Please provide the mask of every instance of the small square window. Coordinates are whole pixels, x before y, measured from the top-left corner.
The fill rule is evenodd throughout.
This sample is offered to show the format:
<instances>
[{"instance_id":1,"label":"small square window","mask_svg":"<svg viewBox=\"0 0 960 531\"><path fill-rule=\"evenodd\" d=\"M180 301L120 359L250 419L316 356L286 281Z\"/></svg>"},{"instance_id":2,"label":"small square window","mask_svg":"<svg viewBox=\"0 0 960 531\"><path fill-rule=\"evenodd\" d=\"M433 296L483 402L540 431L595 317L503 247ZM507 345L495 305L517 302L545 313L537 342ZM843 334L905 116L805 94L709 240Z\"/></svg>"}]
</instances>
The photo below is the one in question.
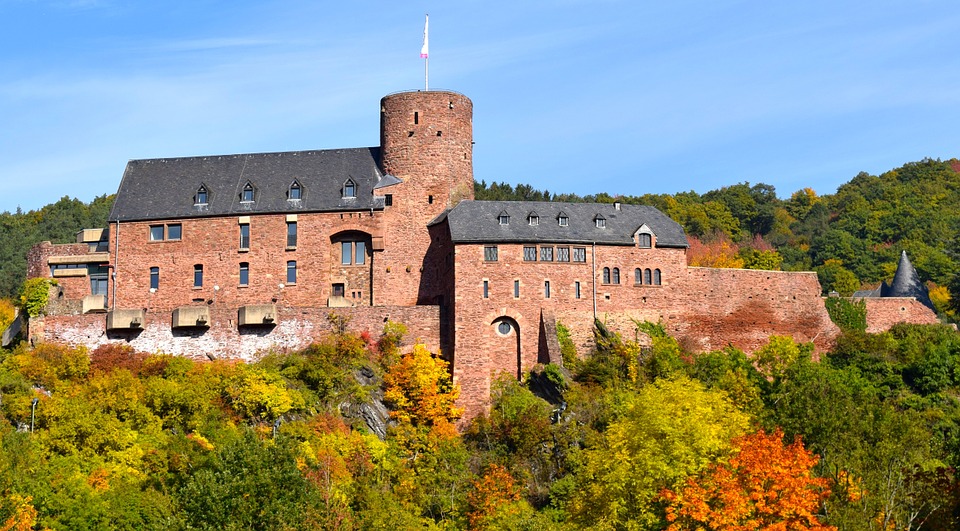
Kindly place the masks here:
<instances>
[{"instance_id":1,"label":"small square window","mask_svg":"<svg viewBox=\"0 0 960 531\"><path fill-rule=\"evenodd\" d=\"M558 218L558 222L559 226L568 226L568 217L564 215L560 215Z\"/></svg>"},{"instance_id":2,"label":"small square window","mask_svg":"<svg viewBox=\"0 0 960 531\"><path fill-rule=\"evenodd\" d=\"M598 228L605 228L605 218L599 217L598 216L595 220L596 226Z\"/></svg>"},{"instance_id":3,"label":"small square window","mask_svg":"<svg viewBox=\"0 0 960 531\"><path fill-rule=\"evenodd\" d=\"M537 250L536 246L524 246L523 253L523 257L524 261L537 261Z\"/></svg>"},{"instance_id":4,"label":"small square window","mask_svg":"<svg viewBox=\"0 0 960 531\"><path fill-rule=\"evenodd\" d=\"M150 228L150 241L164 241L164 225L151 225Z\"/></svg>"},{"instance_id":5,"label":"small square window","mask_svg":"<svg viewBox=\"0 0 960 531\"><path fill-rule=\"evenodd\" d=\"M576 247L572 249L572 256L573 262L586 262L586 249L581 247Z\"/></svg>"},{"instance_id":6,"label":"small square window","mask_svg":"<svg viewBox=\"0 0 960 531\"><path fill-rule=\"evenodd\" d=\"M652 248L652 235L649 233L638 233L638 246L641 248Z\"/></svg>"},{"instance_id":7,"label":"small square window","mask_svg":"<svg viewBox=\"0 0 960 531\"><path fill-rule=\"evenodd\" d=\"M491 262L498 260L498 246L484 246L484 260Z\"/></svg>"},{"instance_id":8,"label":"small square window","mask_svg":"<svg viewBox=\"0 0 960 531\"><path fill-rule=\"evenodd\" d=\"M498 216L498 223L501 225L509 225L510 217L510 216L506 214L502 214Z\"/></svg>"},{"instance_id":9,"label":"small square window","mask_svg":"<svg viewBox=\"0 0 960 531\"><path fill-rule=\"evenodd\" d=\"M540 246L540 261L553 261L554 257L554 248L549 246Z\"/></svg>"},{"instance_id":10,"label":"small square window","mask_svg":"<svg viewBox=\"0 0 960 531\"><path fill-rule=\"evenodd\" d=\"M180 240L182 235L182 228L181 224L168 224L167 227L167 240Z\"/></svg>"},{"instance_id":11,"label":"small square window","mask_svg":"<svg viewBox=\"0 0 960 531\"><path fill-rule=\"evenodd\" d=\"M570 262L570 247L557 247L556 252L556 257L558 262Z\"/></svg>"},{"instance_id":12,"label":"small square window","mask_svg":"<svg viewBox=\"0 0 960 531\"><path fill-rule=\"evenodd\" d=\"M343 198L351 198L356 197L356 185L352 180L348 180L343 187Z\"/></svg>"}]
</instances>

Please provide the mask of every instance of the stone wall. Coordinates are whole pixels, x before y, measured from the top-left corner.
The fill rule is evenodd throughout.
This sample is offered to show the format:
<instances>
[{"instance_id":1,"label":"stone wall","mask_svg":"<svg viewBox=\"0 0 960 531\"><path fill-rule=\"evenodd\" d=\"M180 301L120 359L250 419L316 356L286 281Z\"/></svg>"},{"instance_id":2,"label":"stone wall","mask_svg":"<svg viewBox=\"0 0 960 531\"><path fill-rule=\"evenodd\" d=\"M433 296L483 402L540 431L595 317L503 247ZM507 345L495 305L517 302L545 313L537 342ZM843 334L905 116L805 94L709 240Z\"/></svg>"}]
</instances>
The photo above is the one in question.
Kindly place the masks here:
<instances>
[{"instance_id":1,"label":"stone wall","mask_svg":"<svg viewBox=\"0 0 960 531\"><path fill-rule=\"evenodd\" d=\"M900 323L929 324L935 324L940 323L935 313L929 308L913 298L864 298L867 315L867 333L877 333L885 331L894 325Z\"/></svg>"},{"instance_id":2,"label":"stone wall","mask_svg":"<svg viewBox=\"0 0 960 531\"><path fill-rule=\"evenodd\" d=\"M437 306L418 306L414 307L383 307L327 308L279 307L277 325L266 327L237 327L237 309L225 308L211 308L211 327L204 329L171 329L171 313L164 311L148 311L142 330L107 331L105 314L50 315L30 320L30 334L33 339L73 345L83 345L91 349L110 343L125 343L142 352L160 352L200 359L212 356L251 360L259 352L271 349L296 350L331 334L334 329L329 317L332 313L347 318L347 329L356 333L369 332L374 339L378 339L387 319L405 324L409 329L403 345L408 347L417 342L423 342L434 353L439 347L439 311Z\"/></svg>"}]
</instances>

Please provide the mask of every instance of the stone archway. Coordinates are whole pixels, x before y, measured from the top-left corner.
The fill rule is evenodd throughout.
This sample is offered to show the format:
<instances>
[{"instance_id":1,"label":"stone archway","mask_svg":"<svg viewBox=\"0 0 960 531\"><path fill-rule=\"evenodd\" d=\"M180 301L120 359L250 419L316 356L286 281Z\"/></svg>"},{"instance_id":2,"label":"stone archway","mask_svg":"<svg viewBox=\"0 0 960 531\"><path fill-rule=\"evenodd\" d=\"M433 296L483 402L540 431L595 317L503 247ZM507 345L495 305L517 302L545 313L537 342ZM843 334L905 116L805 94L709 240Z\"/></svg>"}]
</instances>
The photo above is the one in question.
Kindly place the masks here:
<instances>
[{"instance_id":1,"label":"stone archway","mask_svg":"<svg viewBox=\"0 0 960 531\"><path fill-rule=\"evenodd\" d=\"M516 371L515 375L518 380L522 378L521 336L521 331L518 322L509 316L500 316L493 320L491 325L498 342L498 350L516 360Z\"/></svg>"}]
</instances>

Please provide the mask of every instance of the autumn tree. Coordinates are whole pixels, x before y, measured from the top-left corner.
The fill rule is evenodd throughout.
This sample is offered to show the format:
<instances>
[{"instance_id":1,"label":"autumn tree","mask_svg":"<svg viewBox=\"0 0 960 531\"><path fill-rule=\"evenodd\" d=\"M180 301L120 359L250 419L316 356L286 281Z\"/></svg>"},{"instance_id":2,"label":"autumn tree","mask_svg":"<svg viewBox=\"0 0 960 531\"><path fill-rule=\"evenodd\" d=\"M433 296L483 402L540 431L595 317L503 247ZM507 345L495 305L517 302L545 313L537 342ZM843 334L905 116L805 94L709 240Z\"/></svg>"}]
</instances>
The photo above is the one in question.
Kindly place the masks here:
<instances>
[{"instance_id":1,"label":"autumn tree","mask_svg":"<svg viewBox=\"0 0 960 531\"><path fill-rule=\"evenodd\" d=\"M462 409L454 406L459 394L459 387L453 384L448 368L447 362L435 356L422 344L417 344L410 353L403 355L397 363L390 368L384 377L386 388L384 397L392 406L391 415L400 425L426 429L433 436L443 439L448 439L457 436L455 424L462 414Z\"/></svg>"},{"instance_id":2,"label":"autumn tree","mask_svg":"<svg viewBox=\"0 0 960 531\"><path fill-rule=\"evenodd\" d=\"M819 458L804 448L799 438L789 445L783 445L783 433L779 429L769 435L762 430L736 438L733 442L735 454L728 460L712 464L701 475L687 479L684 486L676 491L667 489L661 493L668 504L666 511L670 531L696 530L705 528L721 531L779 530L788 529L795 531L829 531L837 528L822 524L817 514L829 493L828 480L814 476L812 470Z\"/></svg>"}]
</instances>

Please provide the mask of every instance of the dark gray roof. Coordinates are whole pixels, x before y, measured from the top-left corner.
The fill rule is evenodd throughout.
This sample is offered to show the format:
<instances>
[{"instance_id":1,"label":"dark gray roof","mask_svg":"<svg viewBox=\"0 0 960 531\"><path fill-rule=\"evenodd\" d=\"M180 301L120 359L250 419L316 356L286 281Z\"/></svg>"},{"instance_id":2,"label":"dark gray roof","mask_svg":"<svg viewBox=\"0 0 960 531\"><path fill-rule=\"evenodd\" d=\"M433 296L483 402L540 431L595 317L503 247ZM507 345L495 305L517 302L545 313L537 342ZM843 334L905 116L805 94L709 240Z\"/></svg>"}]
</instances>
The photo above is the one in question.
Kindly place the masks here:
<instances>
[{"instance_id":1,"label":"dark gray roof","mask_svg":"<svg viewBox=\"0 0 960 531\"><path fill-rule=\"evenodd\" d=\"M128 163L110 214L110 221L126 221L260 213L362 210L383 208L382 201L375 201L372 192L383 175L379 168L379 148L340 149L160 159L133 160ZM248 182L255 188L255 200L251 203L241 201L241 191ZM289 187L295 180L301 185L302 197L299 201L288 199ZM342 198L342 188L349 178L356 186L355 198ZM195 196L202 184L208 191L207 205L195 205Z\"/></svg>"},{"instance_id":2,"label":"dark gray roof","mask_svg":"<svg viewBox=\"0 0 960 531\"><path fill-rule=\"evenodd\" d=\"M889 287L882 290L882 297L913 297L923 304L934 310L934 308L927 289L920 279L919 275L907 256L906 251L902 251L894 278Z\"/></svg>"},{"instance_id":3,"label":"dark gray roof","mask_svg":"<svg viewBox=\"0 0 960 531\"><path fill-rule=\"evenodd\" d=\"M438 217L433 223L438 223L448 219L452 241L457 243L486 242L536 242L597 243L631 245L635 243L633 236L641 226L646 225L655 234L657 247L687 247L688 243L682 227L654 207L639 205L621 205L619 210L612 204L541 202L489 201L462 201L457 206ZM501 225L498 218L503 211L511 217L508 225ZM532 212L539 217L538 225L530 225L528 218ZM568 219L568 226L560 226L558 218L562 212ZM605 228L598 228L596 221L599 214L605 221Z\"/></svg>"}]
</instances>

